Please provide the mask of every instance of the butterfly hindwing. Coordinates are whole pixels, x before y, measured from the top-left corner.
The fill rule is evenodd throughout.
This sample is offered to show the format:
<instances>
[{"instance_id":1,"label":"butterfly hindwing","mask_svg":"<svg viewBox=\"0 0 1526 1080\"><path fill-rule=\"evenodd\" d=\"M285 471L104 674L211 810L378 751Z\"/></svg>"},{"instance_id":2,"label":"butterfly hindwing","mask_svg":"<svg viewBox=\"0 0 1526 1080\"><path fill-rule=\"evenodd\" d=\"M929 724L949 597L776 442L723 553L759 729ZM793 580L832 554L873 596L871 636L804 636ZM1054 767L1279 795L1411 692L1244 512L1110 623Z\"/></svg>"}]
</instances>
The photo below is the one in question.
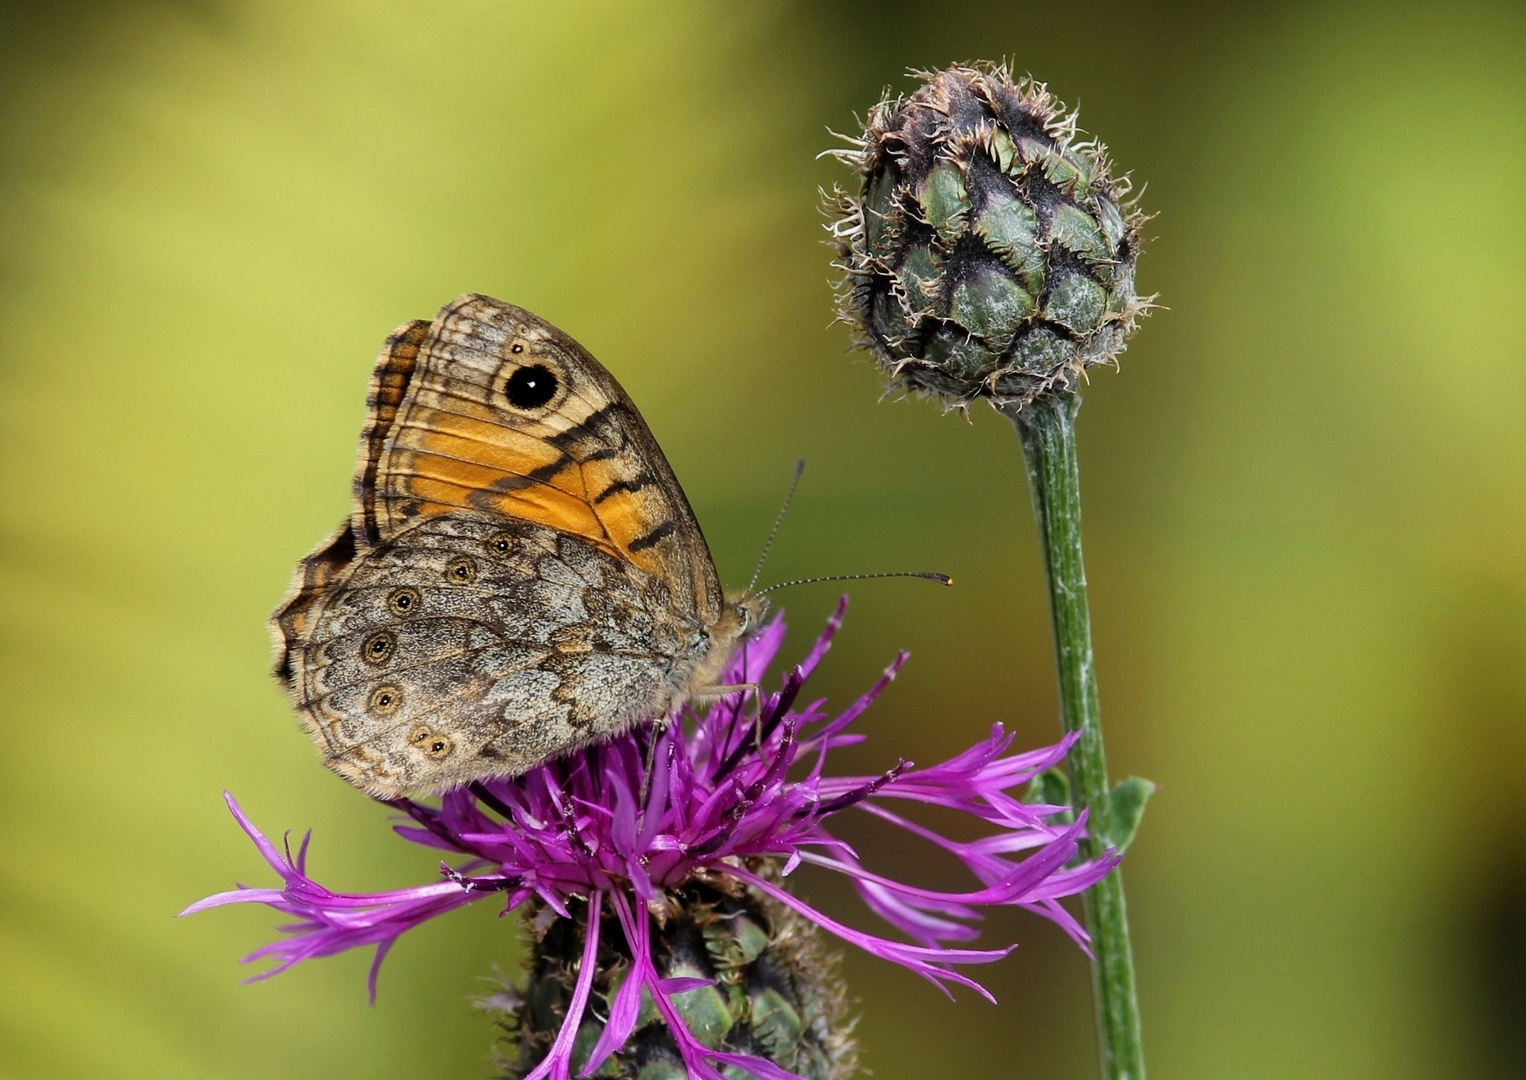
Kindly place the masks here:
<instances>
[{"instance_id":1,"label":"butterfly hindwing","mask_svg":"<svg viewBox=\"0 0 1526 1080\"><path fill-rule=\"evenodd\" d=\"M676 619L663 589L644 572L583 539L526 522L506 522L486 515L460 513L429 519L360 555L330 593L302 648L294 701L331 767L376 795L437 791L488 773L518 772L565 750L623 731L633 719L660 715L683 688L671 676L689 670L706 644L700 624Z\"/></svg>"}]
</instances>

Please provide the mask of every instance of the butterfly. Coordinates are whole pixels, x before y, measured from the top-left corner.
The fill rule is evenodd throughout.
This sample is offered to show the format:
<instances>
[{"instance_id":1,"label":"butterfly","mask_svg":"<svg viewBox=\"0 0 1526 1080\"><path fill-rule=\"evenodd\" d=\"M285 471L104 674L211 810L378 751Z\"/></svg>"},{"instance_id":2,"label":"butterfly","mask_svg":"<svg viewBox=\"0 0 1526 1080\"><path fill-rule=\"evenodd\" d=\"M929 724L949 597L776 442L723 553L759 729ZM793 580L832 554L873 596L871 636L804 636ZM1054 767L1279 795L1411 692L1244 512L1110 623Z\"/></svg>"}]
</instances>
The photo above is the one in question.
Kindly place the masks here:
<instances>
[{"instance_id":1,"label":"butterfly","mask_svg":"<svg viewBox=\"0 0 1526 1080\"><path fill-rule=\"evenodd\" d=\"M683 491L640 413L612 375L571 337L521 307L469 293L442 309L434 320L407 322L386 341L372 377L348 520L298 565L290 591L271 619L275 673L330 769L374 796L388 798L438 793L476 780L513 776L576 748L670 716L688 702L717 692L717 681L738 642L762 617L761 599L723 594L710 550Z\"/></svg>"}]
</instances>

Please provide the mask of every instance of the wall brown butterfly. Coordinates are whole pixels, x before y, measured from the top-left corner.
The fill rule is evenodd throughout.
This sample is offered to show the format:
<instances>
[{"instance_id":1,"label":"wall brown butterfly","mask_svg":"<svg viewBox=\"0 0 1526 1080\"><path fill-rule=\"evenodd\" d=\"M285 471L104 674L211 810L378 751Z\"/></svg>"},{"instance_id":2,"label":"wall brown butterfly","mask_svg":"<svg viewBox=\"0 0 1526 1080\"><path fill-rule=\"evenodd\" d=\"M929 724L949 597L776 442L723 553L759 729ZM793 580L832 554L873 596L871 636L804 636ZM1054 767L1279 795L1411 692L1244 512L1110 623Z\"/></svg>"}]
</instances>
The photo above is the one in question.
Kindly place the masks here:
<instances>
[{"instance_id":1,"label":"wall brown butterfly","mask_svg":"<svg viewBox=\"0 0 1526 1080\"><path fill-rule=\"evenodd\" d=\"M610 373L573 339L526 310L480 295L466 295L443 309L435 320L406 323L386 341L373 375L354 485L353 516L299 565L291 590L272 618L276 672L329 768L376 797L433 794L474 780L516 775L574 748L671 715L687 701L712 690L735 645L759 614L760 600L723 596L711 554L680 485L637 409Z\"/></svg>"}]
</instances>

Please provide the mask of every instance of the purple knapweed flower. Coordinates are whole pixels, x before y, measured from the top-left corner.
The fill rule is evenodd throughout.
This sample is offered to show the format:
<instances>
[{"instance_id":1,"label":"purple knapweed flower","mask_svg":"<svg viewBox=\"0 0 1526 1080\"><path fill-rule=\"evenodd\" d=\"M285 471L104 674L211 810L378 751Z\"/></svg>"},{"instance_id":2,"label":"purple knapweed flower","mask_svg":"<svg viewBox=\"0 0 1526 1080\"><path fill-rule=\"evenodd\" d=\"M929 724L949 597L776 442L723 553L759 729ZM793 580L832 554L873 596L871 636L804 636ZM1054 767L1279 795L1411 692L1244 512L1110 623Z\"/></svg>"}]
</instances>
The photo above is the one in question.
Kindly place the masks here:
<instances>
[{"instance_id":1,"label":"purple knapweed flower","mask_svg":"<svg viewBox=\"0 0 1526 1080\"><path fill-rule=\"evenodd\" d=\"M747 947L708 943L714 963L696 970L655 956L653 918L664 927L677 892L703 887L709 911L732 897L751 897L753 919L804 922L920 974L948 993L954 983L991 995L956 966L996 961L1016 947L973 949L954 946L974 939L983 906L1020 906L1053 920L1085 949L1087 934L1059 902L1105 877L1119 857L1071 867L1086 821L1068 822L1068 807L1023 802L1017 789L1063 759L1074 736L1045 749L1011 754L1012 738L996 723L986 739L938 766L918 770L903 760L880 776L826 776L829 751L864 738L846 731L893 678L908 656L902 652L870 690L835 717L818 701L796 709L800 690L829 647L846 609L845 597L817 642L776 693L734 694L699 714L690 708L666 728L636 730L513 778L475 783L442 796L439 808L404 799L389 802L412 820L394 827L403 838L466 858L429 885L371 894L334 893L307 876L307 837L295 855L269 842L228 795L231 812L284 882L280 888L239 887L192 904L185 914L232 903L263 903L294 918L282 937L244 959L276 961L261 979L308 959L374 944L370 994L385 953L402 933L436 916L501 892L508 912L526 905L558 914L580 936L567 963L560 1026L525 1080L613 1075L606 1064L641 1025L665 1024L688 1076L720 1080L720 1067L738 1067L766 1080L786 1080L796 1073L736 1046L767 1050L773 1038L797 1037L787 1008L754 1009L748 1038L728 1042L696 1020L695 994L736 975L725 949L751 960ZM850 809L871 815L956 856L976 879L974 889L951 891L914 887L873 872L826 829L827 819ZM869 907L911 941L902 941L844 925L792 894L781 882L803 863L846 874ZM947 838L889 808L897 800L959 810L987 824L990 835L966 843ZM754 684L780 648L786 633L781 615L740 649L722 680L726 685ZM607 951L615 927L625 942L621 960L601 961L601 925ZM734 904L716 918L750 917Z\"/></svg>"}]
</instances>

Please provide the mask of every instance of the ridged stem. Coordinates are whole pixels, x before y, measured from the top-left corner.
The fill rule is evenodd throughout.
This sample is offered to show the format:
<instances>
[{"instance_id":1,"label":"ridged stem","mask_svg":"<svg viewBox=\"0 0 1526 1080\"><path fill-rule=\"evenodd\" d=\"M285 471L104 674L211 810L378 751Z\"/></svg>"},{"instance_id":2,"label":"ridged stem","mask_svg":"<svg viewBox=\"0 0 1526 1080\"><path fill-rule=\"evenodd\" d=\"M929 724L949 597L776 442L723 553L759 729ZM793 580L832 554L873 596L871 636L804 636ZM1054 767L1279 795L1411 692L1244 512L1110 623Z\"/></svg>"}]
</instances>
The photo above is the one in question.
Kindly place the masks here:
<instances>
[{"instance_id":1,"label":"ridged stem","mask_svg":"<svg viewBox=\"0 0 1526 1080\"><path fill-rule=\"evenodd\" d=\"M1043 394L1024 408L1005 411L1016 427L1024 451L1048 585L1057 656L1062 724L1067 732L1081 732L1067 759L1073 807L1088 810L1088 837L1081 846L1087 860L1102 857L1115 836L1093 658L1082 544L1079 475L1074 423L1081 402L1078 394ZM1102 1080L1144 1080L1145 1074L1137 996L1123 885L1118 868L1083 894L1084 913L1095 956L1092 972Z\"/></svg>"}]
</instances>

